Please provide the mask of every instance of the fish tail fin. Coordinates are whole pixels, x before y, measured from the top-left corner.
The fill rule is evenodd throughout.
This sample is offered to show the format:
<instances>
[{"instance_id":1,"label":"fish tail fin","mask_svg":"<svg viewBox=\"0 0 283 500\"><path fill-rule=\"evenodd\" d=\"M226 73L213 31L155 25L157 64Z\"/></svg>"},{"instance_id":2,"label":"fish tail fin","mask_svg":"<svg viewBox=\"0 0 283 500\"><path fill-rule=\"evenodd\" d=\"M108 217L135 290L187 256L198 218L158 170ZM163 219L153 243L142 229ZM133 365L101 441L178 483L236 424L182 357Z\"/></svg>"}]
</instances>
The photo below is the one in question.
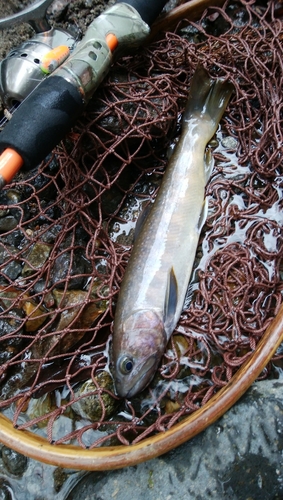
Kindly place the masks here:
<instances>
[{"instance_id":1,"label":"fish tail fin","mask_svg":"<svg viewBox=\"0 0 283 500\"><path fill-rule=\"evenodd\" d=\"M209 122L209 127L207 127L207 132L208 136L206 139L208 142L215 132L228 103L234 88L230 82L219 79L212 79L204 68L198 66L192 80L189 97L184 113L183 120L188 121L194 118L201 118Z\"/></svg>"}]
</instances>

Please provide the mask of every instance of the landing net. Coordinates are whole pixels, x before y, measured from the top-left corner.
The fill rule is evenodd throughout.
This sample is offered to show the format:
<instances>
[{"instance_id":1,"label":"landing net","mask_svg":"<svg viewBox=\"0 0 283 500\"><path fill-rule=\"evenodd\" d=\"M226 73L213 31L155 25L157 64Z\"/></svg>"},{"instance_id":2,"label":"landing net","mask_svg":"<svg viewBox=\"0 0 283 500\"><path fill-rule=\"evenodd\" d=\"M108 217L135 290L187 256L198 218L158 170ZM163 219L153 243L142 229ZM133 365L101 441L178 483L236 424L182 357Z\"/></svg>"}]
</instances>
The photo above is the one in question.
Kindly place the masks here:
<instances>
[{"instance_id":1,"label":"landing net","mask_svg":"<svg viewBox=\"0 0 283 500\"><path fill-rule=\"evenodd\" d=\"M226 384L255 349L265 330L277 313L282 301L282 232L283 26L282 13L275 2L247 2L243 1L225 3L224 8L210 8L197 23L183 21L174 32L167 33L154 43L117 63L70 134L39 167L30 172L22 172L0 194L0 407L18 429L28 429L47 437L53 443L73 443L92 448L103 445L128 444L169 428L205 403ZM136 221L144 206L155 197L173 144L180 131L180 119L189 90L191 78L198 64L205 66L212 76L227 78L235 85L235 91L215 138L210 145L216 163L208 186L209 214L201 235L192 281L189 287L184 310L154 379L147 390L129 401L121 400L115 396L109 368L109 342L119 288L130 253ZM280 376L281 349L261 376Z\"/></svg>"}]
</instances>

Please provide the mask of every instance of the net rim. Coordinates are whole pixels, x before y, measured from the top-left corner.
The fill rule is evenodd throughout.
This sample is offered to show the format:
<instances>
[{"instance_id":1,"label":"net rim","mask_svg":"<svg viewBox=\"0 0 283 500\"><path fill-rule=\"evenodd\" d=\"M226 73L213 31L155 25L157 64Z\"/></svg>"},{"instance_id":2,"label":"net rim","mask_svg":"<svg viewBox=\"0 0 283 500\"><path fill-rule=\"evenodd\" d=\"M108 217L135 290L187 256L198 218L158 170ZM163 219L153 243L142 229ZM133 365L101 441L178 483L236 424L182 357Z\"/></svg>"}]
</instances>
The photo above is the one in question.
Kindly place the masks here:
<instances>
[{"instance_id":1,"label":"net rim","mask_svg":"<svg viewBox=\"0 0 283 500\"><path fill-rule=\"evenodd\" d=\"M271 358L283 340L283 305L277 315L272 321L259 342L255 350L232 378L229 383L218 392L202 407L175 425L170 429L145 439L135 444L104 447L89 450L73 445L53 445L47 440L29 431L16 429L10 420L0 413L0 442L16 451L36 460L64 468L93 471L118 469L127 466L132 466L142 462L159 456L182 444L197 435L218 419L236 403L257 378ZM211 5L210 0L192 0L184 5L189 5L194 12L186 11L186 17L192 20L199 17L203 10ZM213 6L223 4L224 0L215 0ZM201 6L201 12L195 12L196 5ZM180 19L175 18L174 23Z\"/></svg>"},{"instance_id":2,"label":"net rim","mask_svg":"<svg viewBox=\"0 0 283 500\"><path fill-rule=\"evenodd\" d=\"M73 445L52 445L48 440L29 431L16 429L8 418L0 414L0 442L20 453L47 464L71 469L95 471L103 471L117 469L128 466L133 466L145 461L155 458L182 444L197 435L218 419L235 404L257 378L271 358L283 340L283 304L266 330L253 353L232 378L229 383L218 392L202 407L168 430L148 438L136 444L105 447L89 450Z\"/></svg>"}]
</instances>

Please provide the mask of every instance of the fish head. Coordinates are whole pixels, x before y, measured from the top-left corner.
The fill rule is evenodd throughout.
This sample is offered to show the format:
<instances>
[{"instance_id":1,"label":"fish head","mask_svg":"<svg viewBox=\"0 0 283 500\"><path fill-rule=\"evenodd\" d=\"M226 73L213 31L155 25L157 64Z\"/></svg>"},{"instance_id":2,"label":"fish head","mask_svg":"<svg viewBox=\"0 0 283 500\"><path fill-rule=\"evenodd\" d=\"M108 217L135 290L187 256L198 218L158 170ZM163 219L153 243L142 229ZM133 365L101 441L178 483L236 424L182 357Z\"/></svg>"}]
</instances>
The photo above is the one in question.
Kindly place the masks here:
<instances>
[{"instance_id":1,"label":"fish head","mask_svg":"<svg viewBox=\"0 0 283 500\"><path fill-rule=\"evenodd\" d=\"M122 325L114 325L114 331L112 347L113 371L114 381L117 394L121 397L132 397L145 388L151 381L156 371L167 344L163 321L155 311L147 310L140 310L132 314L124 321Z\"/></svg>"}]
</instances>

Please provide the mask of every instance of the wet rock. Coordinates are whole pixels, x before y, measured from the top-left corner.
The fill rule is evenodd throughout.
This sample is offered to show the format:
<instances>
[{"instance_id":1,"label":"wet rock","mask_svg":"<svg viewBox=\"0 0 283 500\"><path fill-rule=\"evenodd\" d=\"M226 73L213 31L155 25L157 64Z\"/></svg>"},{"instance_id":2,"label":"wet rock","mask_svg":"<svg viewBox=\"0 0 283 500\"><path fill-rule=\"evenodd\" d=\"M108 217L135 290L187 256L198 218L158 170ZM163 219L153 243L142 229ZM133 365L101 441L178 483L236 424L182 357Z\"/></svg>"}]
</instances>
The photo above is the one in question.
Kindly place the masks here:
<instances>
[{"instance_id":1,"label":"wet rock","mask_svg":"<svg viewBox=\"0 0 283 500\"><path fill-rule=\"evenodd\" d=\"M0 354L0 364L1 366L11 360L14 356L14 355L18 353L18 351L15 347L11 346L12 347L8 346L8 347L1 351ZM3 378L6 376L3 372L0 377L0 379Z\"/></svg>"},{"instance_id":2,"label":"wet rock","mask_svg":"<svg viewBox=\"0 0 283 500\"><path fill-rule=\"evenodd\" d=\"M203 21L203 25L205 29L207 34L210 34L214 36L218 36L225 33L229 30L230 26L230 23L222 16L216 13L211 16L207 16L207 18Z\"/></svg>"},{"instance_id":3,"label":"wet rock","mask_svg":"<svg viewBox=\"0 0 283 500\"><path fill-rule=\"evenodd\" d=\"M282 380L276 381L264 381L255 383L243 398L220 419L194 438L160 457L137 465L108 473L92 473L75 486L68 498L70 500L101 498L108 499L115 493L115 500L143 500L172 499L201 500L205 499L216 500L279 500L283 499L282 452Z\"/></svg>"},{"instance_id":4,"label":"wet rock","mask_svg":"<svg viewBox=\"0 0 283 500\"><path fill-rule=\"evenodd\" d=\"M2 449L2 459L5 466L8 471L9 472L14 475L19 476L23 474L27 468L28 464L28 459L24 455L20 454L13 450L4 446Z\"/></svg>"},{"instance_id":5,"label":"wet rock","mask_svg":"<svg viewBox=\"0 0 283 500\"><path fill-rule=\"evenodd\" d=\"M82 338L85 332L84 330L88 329L99 315L106 310L108 302L107 300L102 300L95 302L88 302L88 293L81 290L72 290L65 292L55 289L52 294L54 298L56 306L62 309L57 327L60 337L60 352L66 352L77 342ZM60 332L67 329L67 327L72 323L72 329L65 335L61 336ZM78 325L79 331L75 330Z\"/></svg>"},{"instance_id":6,"label":"wet rock","mask_svg":"<svg viewBox=\"0 0 283 500\"><path fill-rule=\"evenodd\" d=\"M72 257L70 252L65 252L58 256L54 264L51 275L51 282L59 288L64 288L66 279L69 281L68 285L68 289L82 289L86 283L86 276L82 276L90 272L90 264L81 253L78 252L74 255Z\"/></svg>"},{"instance_id":7,"label":"wet rock","mask_svg":"<svg viewBox=\"0 0 283 500\"><path fill-rule=\"evenodd\" d=\"M236 2L228 6L227 10L227 14L231 17L232 20L234 25L240 27L246 25L248 21L248 13L244 6L245 5L241 5Z\"/></svg>"},{"instance_id":8,"label":"wet rock","mask_svg":"<svg viewBox=\"0 0 283 500\"><path fill-rule=\"evenodd\" d=\"M6 247L1 245L0 250L0 265L5 263L11 256L12 255L15 253L15 249L13 247L7 246Z\"/></svg>"},{"instance_id":9,"label":"wet rock","mask_svg":"<svg viewBox=\"0 0 283 500\"><path fill-rule=\"evenodd\" d=\"M5 240L7 244L7 245L11 245L13 247L18 251L19 247L23 247L24 246L25 236L20 229L15 229L13 232L5 236Z\"/></svg>"},{"instance_id":10,"label":"wet rock","mask_svg":"<svg viewBox=\"0 0 283 500\"><path fill-rule=\"evenodd\" d=\"M22 274L24 277L29 276L34 274L34 272L42 267L48 258L51 250L52 246L44 243L39 242L34 244L32 248L26 257L27 261L23 268Z\"/></svg>"},{"instance_id":11,"label":"wet rock","mask_svg":"<svg viewBox=\"0 0 283 500\"><path fill-rule=\"evenodd\" d=\"M22 214L21 210L16 207L13 207L13 205L17 205L21 200L21 194L16 190L10 189L0 193L0 203L1 207L0 214L0 232L7 232L12 230L16 228L20 219Z\"/></svg>"},{"instance_id":12,"label":"wet rock","mask_svg":"<svg viewBox=\"0 0 283 500\"><path fill-rule=\"evenodd\" d=\"M41 278L34 283L33 289L36 294L42 294L48 286L45 279Z\"/></svg>"},{"instance_id":13,"label":"wet rock","mask_svg":"<svg viewBox=\"0 0 283 500\"><path fill-rule=\"evenodd\" d=\"M28 318L28 319L25 324L25 328L27 332L36 332L45 321L46 319L46 311L42 306L38 305L35 301L31 300L28 300L23 303L23 309Z\"/></svg>"},{"instance_id":14,"label":"wet rock","mask_svg":"<svg viewBox=\"0 0 283 500\"><path fill-rule=\"evenodd\" d=\"M54 200L54 189L55 191L54 183L50 179L50 177L38 172L38 168L29 171L29 173L32 178L32 187L27 184L24 187L25 191L23 196L27 199L33 195L33 192L36 192L39 199L48 201L50 200ZM33 209L38 211L38 207L36 205ZM32 211L32 206L31 209Z\"/></svg>"},{"instance_id":15,"label":"wet rock","mask_svg":"<svg viewBox=\"0 0 283 500\"><path fill-rule=\"evenodd\" d=\"M105 214L112 214L117 208L121 202L123 195L122 191L116 186L115 185L110 189L112 190L107 190L103 193L101 197L102 209Z\"/></svg>"},{"instance_id":16,"label":"wet rock","mask_svg":"<svg viewBox=\"0 0 283 500\"><path fill-rule=\"evenodd\" d=\"M10 215L5 216L7 217L1 218L0 219L0 232L7 232L12 230L16 228L18 224L18 221L14 216Z\"/></svg>"},{"instance_id":17,"label":"wet rock","mask_svg":"<svg viewBox=\"0 0 283 500\"><path fill-rule=\"evenodd\" d=\"M0 387L0 396L1 400L6 400L19 393L22 387L26 385L30 380L34 376L38 369L38 362L22 362L19 368L18 365L11 374L9 371L6 378Z\"/></svg>"},{"instance_id":18,"label":"wet rock","mask_svg":"<svg viewBox=\"0 0 283 500\"><path fill-rule=\"evenodd\" d=\"M75 390L75 398L82 398L73 403L72 406L73 411L83 418L93 421L99 421L103 413L103 408L105 411L105 418L109 418L117 406L117 400L107 392L103 392L103 389L113 392L114 391L114 387L112 378L108 372L102 370L95 378L97 382L97 385L91 380L86 381Z\"/></svg>"},{"instance_id":19,"label":"wet rock","mask_svg":"<svg viewBox=\"0 0 283 500\"><path fill-rule=\"evenodd\" d=\"M7 316L9 317L4 317L0 319L0 337L6 337L4 341L1 342L1 347L7 348L7 346L20 347L22 342L21 336L23 332L23 327L22 329L23 322L22 317L23 319L23 314L21 310L16 308L8 312ZM0 312L3 312L3 308L0 307Z\"/></svg>"},{"instance_id":20,"label":"wet rock","mask_svg":"<svg viewBox=\"0 0 283 500\"><path fill-rule=\"evenodd\" d=\"M43 243L49 244L53 244L56 239L58 235L62 230L62 226L58 224L56 224L50 227L47 226L47 228L46 232L42 235L42 239Z\"/></svg>"},{"instance_id":21,"label":"wet rock","mask_svg":"<svg viewBox=\"0 0 283 500\"><path fill-rule=\"evenodd\" d=\"M191 43L199 43L204 41L205 39L205 35L195 26L187 25L189 26L182 27L179 32L180 35Z\"/></svg>"},{"instance_id":22,"label":"wet rock","mask_svg":"<svg viewBox=\"0 0 283 500\"><path fill-rule=\"evenodd\" d=\"M172 413L180 409L181 405L180 403L169 400L168 399L165 403L165 413L168 414Z\"/></svg>"},{"instance_id":23,"label":"wet rock","mask_svg":"<svg viewBox=\"0 0 283 500\"><path fill-rule=\"evenodd\" d=\"M119 84L120 95L117 91L115 105L120 98L120 108L123 113L113 112L112 108L108 106L103 99L101 100L98 99L89 103L88 108L91 112L93 106L95 106L95 111L101 113L101 117L96 121L100 128L100 136L101 140L107 137L103 129L115 135L120 135L122 130L127 130L129 125L129 119L134 118L137 123L141 123L146 122L147 113L151 113L152 119L144 128L144 133L162 136L164 132L164 128L167 127L164 120L162 120L162 115L164 107L164 98L157 93L151 103L148 98L149 92L154 92L153 88L147 79L139 79L139 89L138 93L139 97L138 101L134 95L132 100L125 101L124 95L129 93L129 78L134 85L136 82L137 78L134 74L129 75L124 69L115 67L115 72L109 72L110 80ZM129 134L127 143L129 148L135 148L137 144L137 139ZM146 105L143 100L144 96L146 100Z\"/></svg>"},{"instance_id":24,"label":"wet rock","mask_svg":"<svg viewBox=\"0 0 283 500\"><path fill-rule=\"evenodd\" d=\"M16 204L20 202L22 197L21 196L20 192L14 189L10 189L6 191L6 195L8 204Z\"/></svg>"},{"instance_id":25,"label":"wet rock","mask_svg":"<svg viewBox=\"0 0 283 500\"><path fill-rule=\"evenodd\" d=\"M20 202L22 197L20 192L14 189L7 189L9 190L5 190L0 193L0 205L12 205L16 204Z\"/></svg>"},{"instance_id":26,"label":"wet rock","mask_svg":"<svg viewBox=\"0 0 283 500\"><path fill-rule=\"evenodd\" d=\"M279 477L278 471L274 466L266 457L261 456L251 453L247 453L245 457L236 457L235 462L229 466L221 479L225 496L225 498L228 498L232 491L237 499L246 499L251 500L255 498L258 500L266 500L266 491L272 491L272 488L277 484ZM253 496L249 495L251 490L253 491ZM274 499L278 499L280 498L275 496ZM264 486L265 492L262 491Z\"/></svg>"},{"instance_id":27,"label":"wet rock","mask_svg":"<svg viewBox=\"0 0 283 500\"><path fill-rule=\"evenodd\" d=\"M41 205L41 212L38 216L37 219L37 225L41 226L50 223L50 220L59 220L62 216L62 212L60 206L56 205L54 205L54 201L50 201L49 203L46 203L45 200L42 200Z\"/></svg>"},{"instance_id":28,"label":"wet rock","mask_svg":"<svg viewBox=\"0 0 283 500\"><path fill-rule=\"evenodd\" d=\"M0 216L1 218L6 216L6 214L7 216L9 212L8 209L1 208L0 211Z\"/></svg>"},{"instance_id":29,"label":"wet rock","mask_svg":"<svg viewBox=\"0 0 283 500\"><path fill-rule=\"evenodd\" d=\"M28 403L28 406L26 410L29 420L31 420L39 417L43 417L50 412L55 409L54 397L49 393L37 399L31 398ZM43 419L38 421L36 425L39 428L45 428L48 423L48 418Z\"/></svg>"},{"instance_id":30,"label":"wet rock","mask_svg":"<svg viewBox=\"0 0 283 500\"><path fill-rule=\"evenodd\" d=\"M5 274L10 280L14 281L20 276L22 271L22 267L20 263L15 261L12 261L7 264L7 265L3 270L3 274Z\"/></svg>"},{"instance_id":31,"label":"wet rock","mask_svg":"<svg viewBox=\"0 0 283 500\"><path fill-rule=\"evenodd\" d=\"M9 483L3 479L0 479L0 500L10 500L14 499L14 497L12 493L12 489Z\"/></svg>"},{"instance_id":32,"label":"wet rock","mask_svg":"<svg viewBox=\"0 0 283 500\"><path fill-rule=\"evenodd\" d=\"M54 483L54 489L57 494L61 489L65 481L67 480L68 476L67 472L63 468L59 467L55 469L53 473Z\"/></svg>"},{"instance_id":33,"label":"wet rock","mask_svg":"<svg viewBox=\"0 0 283 500\"><path fill-rule=\"evenodd\" d=\"M221 141L222 146L229 150L236 150L238 142L235 138L231 136L227 136L222 138Z\"/></svg>"},{"instance_id":34,"label":"wet rock","mask_svg":"<svg viewBox=\"0 0 283 500\"><path fill-rule=\"evenodd\" d=\"M8 245L4 246L4 245L0 247L0 264L8 264L2 268L2 273L8 278L13 281L18 278L21 274L22 270L22 266L17 257L17 250L14 246Z\"/></svg>"}]
</instances>

